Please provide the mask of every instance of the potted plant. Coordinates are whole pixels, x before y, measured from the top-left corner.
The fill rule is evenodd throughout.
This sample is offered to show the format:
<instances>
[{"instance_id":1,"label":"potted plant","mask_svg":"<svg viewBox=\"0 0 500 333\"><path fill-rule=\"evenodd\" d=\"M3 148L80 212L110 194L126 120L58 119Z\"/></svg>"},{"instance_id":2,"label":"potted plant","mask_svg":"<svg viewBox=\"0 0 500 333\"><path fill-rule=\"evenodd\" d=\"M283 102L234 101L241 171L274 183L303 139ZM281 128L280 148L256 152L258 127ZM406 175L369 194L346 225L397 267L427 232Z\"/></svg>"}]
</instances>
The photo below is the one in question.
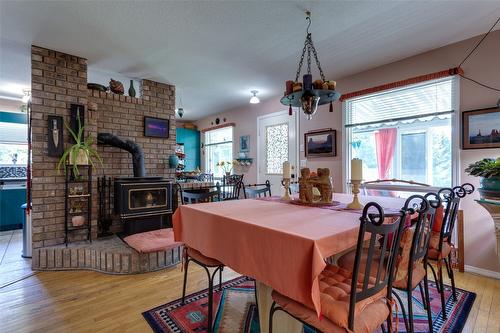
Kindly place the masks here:
<instances>
[{"instance_id":1,"label":"potted plant","mask_svg":"<svg viewBox=\"0 0 500 333\"><path fill-rule=\"evenodd\" d=\"M496 159L490 158L486 158L471 164L465 169L465 172L473 176L480 177L480 183L481 187L479 190L482 195L493 197L500 197L500 157Z\"/></svg>"},{"instance_id":2,"label":"potted plant","mask_svg":"<svg viewBox=\"0 0 500 333\"><path fill-rule=\"evenodd\" d=\"M233 166L235 163L235 161L230 162L228 161L221 161L217 163L216 166L220 167L225 173L226 176L228 176L230 175L233 168Z\"/></svg>"},{"instance_id":3,"label":"potted plant","mask_svg":"<svg viewBox=\"0 0 500 333\"><path fill-rule=\"evenodd\" d=\"M78 169L78 165L90 165L94 168L94 159L98 161L102 164L102 159L94 148L92 147L93 143L93 139L90 135L86 138L83 137L84 130L84 126L81 126L80 118L78 121L78 133L75 133L65 121L65 125L75 142L75 143L68 147L64 152L57 166L58 173L65 163L72 166L72 170L73 176L77 178L80 177L80 173Z\"/></svg>"}]
</instances>

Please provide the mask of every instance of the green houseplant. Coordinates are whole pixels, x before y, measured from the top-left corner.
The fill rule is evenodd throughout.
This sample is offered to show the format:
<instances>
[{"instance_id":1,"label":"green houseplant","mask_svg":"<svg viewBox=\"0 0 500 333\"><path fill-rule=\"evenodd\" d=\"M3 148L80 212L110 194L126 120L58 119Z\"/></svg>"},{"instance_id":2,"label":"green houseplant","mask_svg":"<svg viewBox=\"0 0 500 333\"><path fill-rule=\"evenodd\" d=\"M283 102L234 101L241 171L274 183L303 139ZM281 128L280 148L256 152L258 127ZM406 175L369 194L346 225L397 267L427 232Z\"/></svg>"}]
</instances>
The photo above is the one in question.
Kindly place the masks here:
<instances>
[{"instance_id":1,"label":"green houseplant","mask_svg":"<svg viewBox=\"0 0 500 333\"><path fill-rule=\"evenodd\" d=\"M82 126L80 121L78 118L78 131L76 134L65 121L65 126L68 130L75 143L68 147L64 152L58 163L57 168L59 174L61 169L66 163L72 166L72 172L75 177L81 176L77 165L90 165L95 168L94 160L97 160L102 166L102 159L94 148L92 147L93 143L93 139L90 135L86 138L83 137L84 131L84 126Z\"/></svg>"},{"instance_id":2,"label":"green houseplant","mask_svg":"<svg viewBox=\"0 0 500 333\"><path fill-rule=\"evenodd\" d=\"M473 176L480 177L481 189L490 192L498 192L498 196L500 197L500 157L496 159L490 158L486 158L471 164L465 169L465 172Z\"/></svg>"}]
</instances>

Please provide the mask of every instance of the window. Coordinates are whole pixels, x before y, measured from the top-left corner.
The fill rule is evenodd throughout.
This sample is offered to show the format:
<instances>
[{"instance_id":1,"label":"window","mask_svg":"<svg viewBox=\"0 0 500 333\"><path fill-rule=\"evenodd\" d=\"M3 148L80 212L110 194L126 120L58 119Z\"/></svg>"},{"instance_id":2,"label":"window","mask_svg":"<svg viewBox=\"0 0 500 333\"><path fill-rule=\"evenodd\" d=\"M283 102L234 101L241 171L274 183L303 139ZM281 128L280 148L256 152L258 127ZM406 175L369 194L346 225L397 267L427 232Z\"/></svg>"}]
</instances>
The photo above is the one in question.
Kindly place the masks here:
<instances>
[{"instance_id":1,"label":"window","mask_svg":"<svg viewBox=\"0 0 500 333\"><path fill-rule=\"evenodd\" d=\"M15 165L24 166L27 164L28 151L27 140L27 125L14 123L0 122L0 166L11 166Z\"/></svg>"},{"instance_id":2,"label":"window","mask_svg":"<svg viewBox=\"0 0 500 333\"><path fill-rule=\"evenodd\" d=\"M288 131L288 123L284 123L282 124L266 126L266 174L283 174L283 163L288 160L289 155L288 150L288 140L289 136Z\"/></svg>"},{"instance_id":3,"label":"window","mask_svg":"<svg viewBox=\"0 0 500 333\"><path fill-rule=\"evenodd\" d=\"M452 123L456 109L455 96L457 90L455 78L446 78L405 87L352 99L346 101L345 106L346 115L345 122L348 159L359 158L363 160L363 175L364 181L393 178L424 183L436 187L447 187L452 185L452 157L453 153L452 136ZM348 170L345 178L350 179L350 163L346 163Z\"/></svg>"},{"instance_id":4,"label":"window","mask_svg":"<svg viewBox=\"0 0 500 333\"><path fill-rule=\"evenodd\" d=\"M232 144L233 138L233 127L231 126L205 132L205 138L204 142L205 152L205 172L214 174L214 176L220 177L224 175L224 170L216 165L220 162L232 162L233 158L233 148Z\"/></svg>"}]
</instances>

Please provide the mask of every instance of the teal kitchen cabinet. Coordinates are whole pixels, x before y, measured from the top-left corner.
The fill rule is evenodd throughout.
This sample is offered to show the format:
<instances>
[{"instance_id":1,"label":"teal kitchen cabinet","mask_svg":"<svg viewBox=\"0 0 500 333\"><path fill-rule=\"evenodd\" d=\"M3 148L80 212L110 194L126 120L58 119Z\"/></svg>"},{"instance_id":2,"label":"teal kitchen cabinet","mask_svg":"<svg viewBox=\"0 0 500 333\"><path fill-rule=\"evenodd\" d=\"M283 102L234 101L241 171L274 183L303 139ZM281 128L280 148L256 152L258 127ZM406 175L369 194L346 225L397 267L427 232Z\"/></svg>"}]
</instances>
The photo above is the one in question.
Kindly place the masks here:
<instances>
[{"instance_id":1,"label":"teal kitchen cabinet","mask_svg":"<svg viewBox=\"0 0 500 333\"><path fill-rule=\"evenodd\" d=\"M0 231L12 230L17 229L21 229L23 221L23 211L21 208L22 204L26 203L26 188L17 186L13 187L7 185L0 188Z\"/></svg>"},{"instance_id":2,"label":"teal kitchen cabinet","mask_svg":"<svg viewBox=\"0 0 500 333\"><path fill-rule=\"evenodd\" d=\"M194 170L198 167L200 167L200 132L194 129L178 128L176 130L176 143L184 143L185 163L185 171L190 171Z\"/></svg>"}]
</instances>

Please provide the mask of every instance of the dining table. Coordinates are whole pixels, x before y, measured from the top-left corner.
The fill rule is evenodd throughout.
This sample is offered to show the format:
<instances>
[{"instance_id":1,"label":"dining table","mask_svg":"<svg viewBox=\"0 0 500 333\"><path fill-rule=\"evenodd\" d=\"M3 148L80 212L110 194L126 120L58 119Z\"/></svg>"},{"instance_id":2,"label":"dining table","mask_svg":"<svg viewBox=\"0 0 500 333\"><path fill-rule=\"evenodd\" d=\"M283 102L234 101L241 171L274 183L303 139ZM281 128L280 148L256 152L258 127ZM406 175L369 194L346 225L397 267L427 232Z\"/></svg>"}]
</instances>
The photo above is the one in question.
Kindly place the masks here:
<instances>
[{"instance_id":1,"label":"dining table","mask_svg":"<svg viewBox=\"0 0 500 333\"><path fill-rule=\"evenodd\" d=\"M175 240L199 251L204 255L218 260L237 273L251 277L256 280L258 310L261 332L267 332L269 312L272 303L271 292L274 290L315 310L319 317L321 313L319 276L327 264L326 259L353 248L357 241L362 210L348 210L346 204L352 201L352 195L343 193L334 193L332 204L324 206L301 204L296 197L291 201L273 197L205 203L180 206L173 215L173 225ZM302 332L303 324L282 312L276 312L274 319L274 332ZM404 204L404 199L399 198L368 196L359 196L360 203L377 202L388 212L396 215Z\"/></svg>"}]
</instances>

